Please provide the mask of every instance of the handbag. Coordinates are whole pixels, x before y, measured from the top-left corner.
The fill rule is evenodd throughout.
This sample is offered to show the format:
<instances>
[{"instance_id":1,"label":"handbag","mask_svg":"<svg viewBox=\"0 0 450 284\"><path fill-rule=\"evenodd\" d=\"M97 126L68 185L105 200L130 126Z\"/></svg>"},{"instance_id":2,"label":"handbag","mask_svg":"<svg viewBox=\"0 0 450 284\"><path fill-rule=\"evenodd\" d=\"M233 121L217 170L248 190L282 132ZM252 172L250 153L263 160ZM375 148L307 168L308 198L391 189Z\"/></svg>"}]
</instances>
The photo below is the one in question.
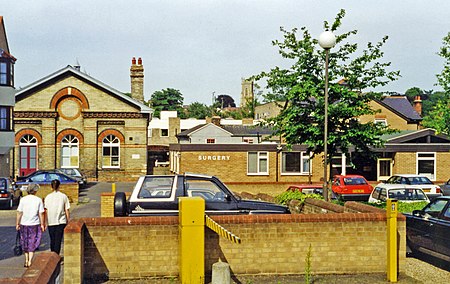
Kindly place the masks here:
<instances>
[{"instance_id":1,"label":"handbag","mask_svg":"<svg viewBox=\"0 0 450 284\"><path fill-rule=\"evenodd\" d=\"M17 231L16 237L16 241L13 251L14 249L14 254L15 256L19 256L22 255L23 251L22 252L22 247L20 243L20 231Z\"/></svg>"}]
</instances>

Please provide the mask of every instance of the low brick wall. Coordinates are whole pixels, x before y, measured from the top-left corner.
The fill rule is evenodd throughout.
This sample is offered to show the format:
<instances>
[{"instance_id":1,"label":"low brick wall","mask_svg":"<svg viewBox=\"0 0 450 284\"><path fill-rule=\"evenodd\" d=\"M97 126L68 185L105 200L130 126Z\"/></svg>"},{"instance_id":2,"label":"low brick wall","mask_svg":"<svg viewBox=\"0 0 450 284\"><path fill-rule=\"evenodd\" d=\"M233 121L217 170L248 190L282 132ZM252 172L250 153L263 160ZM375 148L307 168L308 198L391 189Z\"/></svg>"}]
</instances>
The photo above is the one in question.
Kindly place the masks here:
<instances>
[{"instance_id":1,"label":"low brick wall","mask_svg":"<svg viewBox=\"0 0 450 284\"><path fill-rule=\"evenodd\" d=\"M312 249L312 273L317 274L377 273L386 273L386 215L377 213L329 213L324 214L253 215L237 216L211 216L214 220L241 238L242 244L233 244L205 227L205 272L209 275L213 264L219 259L230 264L231 271L235 274L304 274L304 261L310 245ZM178 217L154 217L88 218L75 220L66 227L64 247L65 260L64 273L65 283L81 283L83 279L125 279L166 276L178 276L179 270ZM405 271L406 245L405 234L406 230L405 217L399 214L398 220L399 250L399 272Z\"/></svg>"},{"instance_id":2,"label":"low brick wall","mask_svg":"<svg viewBox=\"0 0 450 284\"><path fill-rule=\"evenodd\" d=\"M101 217L114 217L114 196L115 194L111 192L103 192L105 193L101 193ZM126 192L127 199L130 195L132 194L130 192Z\"/></svg>"}]
</instances>

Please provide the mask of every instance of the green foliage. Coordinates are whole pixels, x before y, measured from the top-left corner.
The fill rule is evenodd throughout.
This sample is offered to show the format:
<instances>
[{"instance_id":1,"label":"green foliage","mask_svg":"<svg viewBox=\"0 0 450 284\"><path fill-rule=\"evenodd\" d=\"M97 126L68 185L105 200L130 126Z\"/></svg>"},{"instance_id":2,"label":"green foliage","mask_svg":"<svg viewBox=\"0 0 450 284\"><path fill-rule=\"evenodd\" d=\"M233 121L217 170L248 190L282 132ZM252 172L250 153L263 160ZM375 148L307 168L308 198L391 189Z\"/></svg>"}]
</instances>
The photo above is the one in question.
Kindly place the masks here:
<instances>
[{"instance_id":1,"label":"green foliage","mask_svg":"<svg viewBox=\"0 0 450 284\"><path fill-rule=\"evenodd\" d=\"M425 207L428 203L424 201L416 202L405 202L399 201L398 204L398 212L403 213L410 213L414 210L420 210ZM364 203L378 208L385 209L386 209L386 202L378 203L370 203L364 202Z\"/></svg>"},{"instance_id":2,"label":"green foliage","mask_svg":"<svg viewBox=\"0 0 450 284\"><path fill-rule=\"evenodd\" d=\"M212 108L202 103L198 102L193 102L195 103L190 104L187 109L187 117L191 118L204 119L207 117L211 117L213 112L212 113Z\"/></svg>"},{"instance_id":3,"label":"green foliage","mask_svg":"<svg viewBox=\"0 0 450 284\"><path fill-rule=\"evenodd\" d=\"M165 111L177 111L180 118L185 118L185 114L183 108L183 102L184 98L180 91L172 88L168 88L160 91L156 91L153 93L149 102L149 106L154 109L154 116L160 117L160 112L164 110Z\"/></svg>"},{"instance_id":4,"label":"green foliage","mask_svg":"<svg viewBox=\"0 0 450 284\"><path fill-rule=\"evenodd\" d=\"M426 117L425 117L423 121L423 125L427 127L436 129L440 133L450 135L450 114L449 110L450 104L450 33L448 33L446 37L444 37L443 41L443 45L440 50L439 54L444 60L444 66L442 72L439 74L437 74L438 84L442 87L444 91L442 95L438 100Z\"/></svg>"},{"instance_id":5,"label":"green foliage","mask_svg":"<svg viewBox=\"0 0 450 284\"><path fill-rule=\"evenodd\" d=\"M307 254L305 258L305 284L309 284L313 283L311 266L312 264L311 260L312 256L312 245L310 244L308 249Z\"/></svg>"},{"instance_id":6,"label":"green foliage","mask_svg":"<svg viewBox=\"0 0 450 284\"><path fill-rule=\"evenodd\" d=\"M336 154L338 150L348 154L350 146L354 146L356 151L366 154L371 154L370 147L380 148L385 144L380 135L394 132L383 125L370 122L366 123L361 123L358 118L364 115L372 115L376 113L369 105L370 100L381 99L382 94L373 92L363 94L363 90L384 86L399 77L399 71L387 71L391 63L382 61L383 55L381 49L387 40L387 36L375 44L369 42L364 50L357 52L358 48L357 44L346 42L350 36L354 35L358 32L355 30L336 35L337 46L330 50L329 68L328 149L329 159ZM256 80L266 80L268 92L265 96L265 101L282 101L286 102L279 115L266 123L274 127L274 136L282 135L288 145L301 144L306 145L313 155L323 153L324 147L324 80L325 51L318 46L318 40L312 37L308 30L303 26L299 39L296 27L290 31L281 28L284 37L282 41L277 40L273 41L273 45L278 47L280 55L292 65L287 69L283 69L277 66L268 71L251 77ZM331 26L328 22L324 22L324 29L329 28L336 33L346 12L341 9ZM337 83L345 77L344 84Z\"/></svg>"},{"instance_id":7,"label":"green foliage","mask_svg":"<svg viewBox=\"0 0 450 284\"><path fill-rule=\"evenodd\" d=\"M318 194L305 194L301 192L297 191L286 191L276 196L275 197L275 201L280 204L285 205L286 205L292 200L297 200L303 203L306 198L321 199L323 199L323 196Z\"/></svg>"}]
</instances>

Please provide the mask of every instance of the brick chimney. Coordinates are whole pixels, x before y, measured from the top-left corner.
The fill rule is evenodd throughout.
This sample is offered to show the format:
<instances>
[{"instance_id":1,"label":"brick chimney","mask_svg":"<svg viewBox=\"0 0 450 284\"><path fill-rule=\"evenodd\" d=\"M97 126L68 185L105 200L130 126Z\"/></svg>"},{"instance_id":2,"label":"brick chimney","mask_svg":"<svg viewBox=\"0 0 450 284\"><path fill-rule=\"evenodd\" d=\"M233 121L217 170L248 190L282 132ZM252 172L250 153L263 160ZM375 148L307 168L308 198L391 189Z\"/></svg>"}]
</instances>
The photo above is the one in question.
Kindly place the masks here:
<instances>
[{"instance_id":1,"label":"brick chimney","mask_svg":"<svg viewBox=\"0 0 450 284\"><path fill-rule=\"evenodd\" d=\"M216 124L214 125L220 126L221 124L220 125L221 117L219 116L213 116L211 119L211 123Z\"/></svg>"},{"instance_id":2,"label":"brick chimney","mask_svg":"<svg viewBox=\"0 0 450 284\"><path fill-rule=\"evenodd\" d=\"M422 101L420 96L415 96L413 104L413 106L416 112L420 115L422 115Z\"/></svg>"},{"instance_id":3,"label":"brick chimney","mask_svg":"<svg viewBox=\"0 0 450 284\"><path fill-rule=\"evenodd\" d=\"M141 102L144 103L144 69L142 63L142 59L139 57L136 64L136 58L134 57L133 56L132 63L130 70L131 88L131 97L136 100Z\"/></svg>"}]
</instances>

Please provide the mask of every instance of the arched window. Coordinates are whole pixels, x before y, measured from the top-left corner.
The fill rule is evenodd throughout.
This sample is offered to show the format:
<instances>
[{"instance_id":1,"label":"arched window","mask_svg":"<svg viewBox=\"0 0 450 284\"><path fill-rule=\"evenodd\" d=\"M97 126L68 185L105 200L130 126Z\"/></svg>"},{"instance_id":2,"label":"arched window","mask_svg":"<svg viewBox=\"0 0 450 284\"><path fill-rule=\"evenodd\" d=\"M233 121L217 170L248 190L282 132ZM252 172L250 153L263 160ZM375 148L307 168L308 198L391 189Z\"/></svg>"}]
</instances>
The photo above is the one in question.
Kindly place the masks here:
<instances>
[{"instance_id":1,"label":"arched window","mask_svg":"<svg viewBox=\"0 0 450 284\"><path fill-rule=\"evenodd\" d=\"M119 138L113 135L108 135L103 139L102 144L102 167L105 168L119 168L120 166L120 142Z\"/></svg>"},{"instance_id":2,"label":"arched window","mask_svg":"<svg viewBox=\"0 0 450 284\"><path fill-rule=\"evenodd\" d=\"M36 161L37 159L37 147L38 141L33 135L27 134L20 139L19 143L20 151L19 149L20 158L19 156L20 161L20 165L19 174L21 176L27 175L36 171L37 167Z\"/></svg>"},{"instance_id":3,"label":"arched window","mask_svg":"<svg viewBox=\"0 0 450 284\"><path fill-rule=\"evenodd\" d=\"M61 167L64 168L78 168L79 166L79 141L77 137L71 134L64 136L62 140L61 141Z\"/></svg>"}]
</instances>

